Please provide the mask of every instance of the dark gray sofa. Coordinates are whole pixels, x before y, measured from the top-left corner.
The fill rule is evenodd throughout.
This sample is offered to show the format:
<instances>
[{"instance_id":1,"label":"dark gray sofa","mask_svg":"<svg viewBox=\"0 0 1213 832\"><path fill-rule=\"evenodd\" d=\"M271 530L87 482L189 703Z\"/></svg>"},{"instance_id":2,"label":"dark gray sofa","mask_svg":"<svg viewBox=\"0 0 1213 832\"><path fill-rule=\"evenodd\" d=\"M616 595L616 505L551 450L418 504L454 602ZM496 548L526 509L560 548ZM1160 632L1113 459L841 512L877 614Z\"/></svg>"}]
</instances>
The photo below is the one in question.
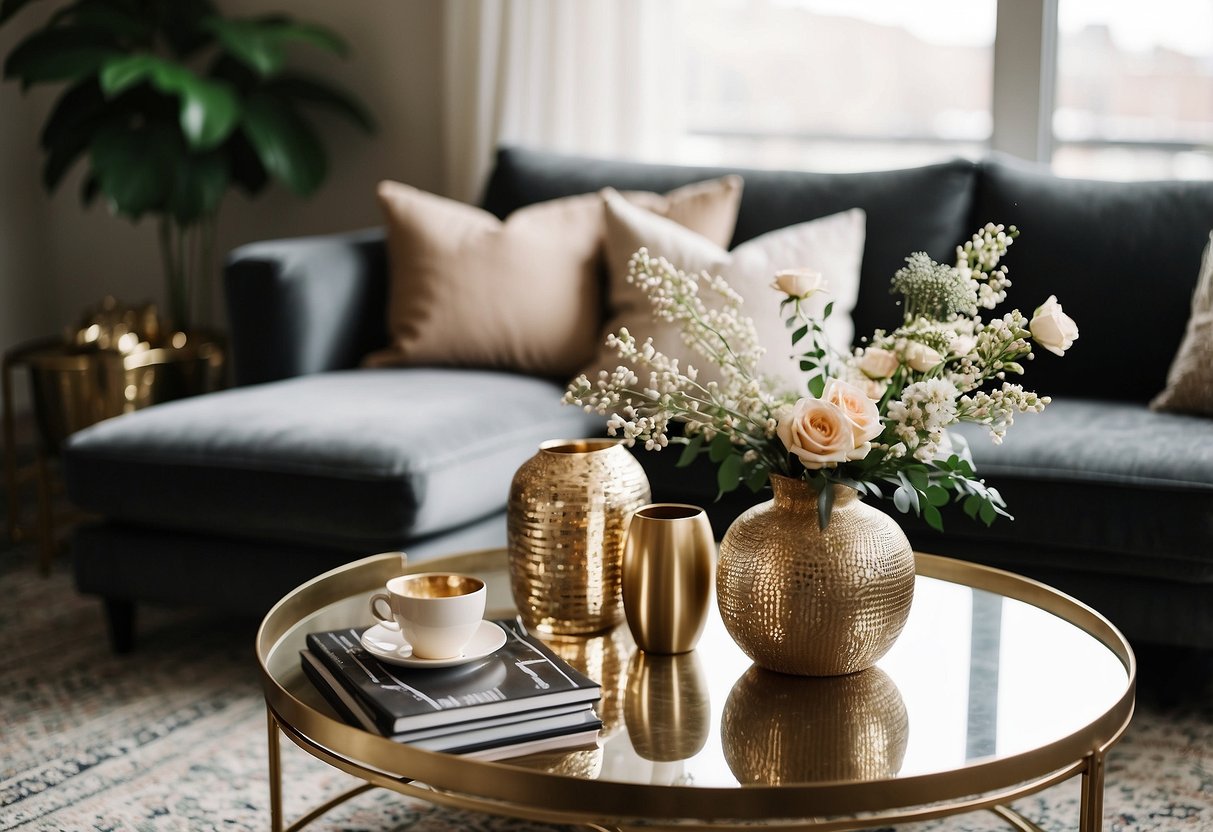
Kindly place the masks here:
<instances>
[{"instance_id":1,"label":"dark gray sofa","mask_svg":"<svg viewBox=\"0 0 1213 832\"><path fill-rule=\"evenodd\" d=\"M79 590L106 598L119 642L128 642L131 606L138 601L203 602L258 613L290 587L335 564L376 551L403 549L416 557L504 543L504 503L513 471L545 438L598 433L602 422L557 403L564 381L462 369L360 370L359 359L385 342L386 269L382 232L374 231L252 244L231 253L225 281L236 387L230 390L119 417L74 435L65 452L65 475L72 500L105 518L75 534L74 563ZM1043 352L1029 369L1028 386L1055 399L1043 415L1022 417L1000 448L977 436L971 442L978 469L1005 495L1017 519L987 528L951 511L943 537L910 520L905 524L916 547L1026 572L1097 606L1136 640L1213 648L1213 420L1148 411L1182 336L1203 245L1213 224L1213 185L1206 183L1114 183L1062 180L1007 159L858 174L748 171L734 244L776 228L858 206L866 209L868 225L855 332L894 324L898 313L888 292L888 279L912 250L950 261L954 247L987 220L1018 225L1024 233L1009 253L1013 305L1028 309L1055 293L1081 327L1081 338L1064 360ZM661 191L721 174L723 170L594 160L508 148L502 150L482 204L500 217L523 205L607 186ZM707 463L675 470L675 454L639 452L658 498L707 505L718 534L754 496L739 494L715 503L715 477Z\"/></svg>"}]
</instances>

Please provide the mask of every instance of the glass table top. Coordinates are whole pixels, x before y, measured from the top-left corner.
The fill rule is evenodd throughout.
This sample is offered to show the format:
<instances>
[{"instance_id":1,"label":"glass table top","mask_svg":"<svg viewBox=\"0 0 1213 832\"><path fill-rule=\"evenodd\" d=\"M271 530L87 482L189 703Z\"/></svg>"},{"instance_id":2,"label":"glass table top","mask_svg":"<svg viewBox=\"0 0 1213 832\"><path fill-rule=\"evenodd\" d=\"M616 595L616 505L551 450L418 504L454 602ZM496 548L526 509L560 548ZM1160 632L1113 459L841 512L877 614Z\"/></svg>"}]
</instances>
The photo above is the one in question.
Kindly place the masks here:
<instances>
[{"instance_id":1,"label":"glass table top","mask_svg":"<svg viewBox=\"0 0 1213 832\"><path fill-rule=\"evenodd\" d=\"M697 650L678 656L652 656L636 649L625 624L600 637L548 638L555 652L604 685L598 708L604 723L598 748L503 761L505 765L622 783L724 788L740 785L879 780L953 771L970 764L1030 751L1079 731L1104 714L1126 693L1129 671L1109 648L1075 625L1030 604L971 587L919 575L909 622L892 651L870 670L841 678L790 677L756 668L731 640L713 606ZM276 651L269 668L280 684L316 710L333 713L298 669L298 650L305 632L364 623L367 594L359 594L306 617ZM478 562L475 572L489 584L489 618L513 614L503 552Z\"/></svg>"}]
</instances>

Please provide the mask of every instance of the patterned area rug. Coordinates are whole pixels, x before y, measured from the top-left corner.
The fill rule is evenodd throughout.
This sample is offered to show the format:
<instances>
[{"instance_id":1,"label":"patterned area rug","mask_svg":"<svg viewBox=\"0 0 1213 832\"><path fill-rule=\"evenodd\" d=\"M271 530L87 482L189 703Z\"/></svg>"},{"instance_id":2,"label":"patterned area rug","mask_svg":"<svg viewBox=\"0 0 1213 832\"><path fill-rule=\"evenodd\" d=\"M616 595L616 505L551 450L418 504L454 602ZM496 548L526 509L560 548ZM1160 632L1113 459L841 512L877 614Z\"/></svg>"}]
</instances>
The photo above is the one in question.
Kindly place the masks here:
<instances>
[{"instance_id":1,"label":"patterned area rug","mask_svg":"<svg viewBox=\"0 0 1213 832\"><path fill-rule=\"evenodd\" d=\"M230 622L196 611L141 610L139 647L133 656L116 657L108 651L99 603L76 595L62 562L49 579L38 576L28 549L0 551L0 830L134 830L141 832L168 830L263 830L269 827L265 720L252 651L255 622ZM1159 681L1157 696L1145 678L1139 711L1125 740L1110 754L1105 817L1106 830L1213 830L1213 707L1209 687L1181 671L1172 682ZM376 789L333 811L308 828L333 831L550 830L555 827L439 808ZM355 784L348 776L334 771L283 741L286 809L290 818ZM1048 831L1076 828L1077 785L1063 784L1016 805ZM900 829L965 832L1008 828L989 813ZM1167 705L1156 701L1171 692Z\"/></svg>"}]
</instances>

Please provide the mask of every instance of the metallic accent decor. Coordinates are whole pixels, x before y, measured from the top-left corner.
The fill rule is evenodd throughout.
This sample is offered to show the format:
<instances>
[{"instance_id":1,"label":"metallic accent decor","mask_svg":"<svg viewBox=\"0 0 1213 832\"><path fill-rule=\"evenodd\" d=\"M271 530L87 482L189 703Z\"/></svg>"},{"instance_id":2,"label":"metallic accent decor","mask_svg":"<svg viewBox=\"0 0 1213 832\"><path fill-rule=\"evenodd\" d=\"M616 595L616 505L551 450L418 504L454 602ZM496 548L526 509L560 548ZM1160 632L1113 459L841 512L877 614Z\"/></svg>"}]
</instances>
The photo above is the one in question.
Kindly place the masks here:
<instances>
[{"instance_id":1,"label":"metallic accent decor","mask_svg":"<svg viewBox=\"0 0 1213 832\"><path fill-rule=\"evenodd\" d=\"M577 634L598 632L614 626L622 619L621 560L624 528L627 518L636 509L650 501L649 483L641 465L618 440L556 440L543 443L538 453L518 468L511 485L507 513L507 536L513 597L527 628L544 633Z\"/></svg>"},{"instance_id":2,"label":"metallic accent decor","mask_svg":"<svg viewBox=\"0 0 1213 832\"><path fill-rule=\"evenodd\" d=\"M579 671L598 681L602 687L602 698L595 704L595 709L603 724L599 736L604 739L613 735L624 725L624 695L628 658L635 649L626 627L618 627L607 632L589 636L543 636L544 642L554 653Z\"/></svg>"},{"instance_id":3,"label":"metallic accent decor","mask_svg":"<svg viewBox=\"0 0 1213 832\"><path fill-rule=\"evenodd\" d=\"M911 712L910 742L936 736L935 708L916 711L907 683L922 693L921 667L888 668L906 696L904 705L876 673L836 679L795 679L754 671L718 697L728 714L700 721L700 677L683 666L697 655L705 666L722 653L738 659L731 641L710 619L699 652L670 657L641 654L634 660L632 679L616 682L629 690L625 711L628 728L598 748L542 755L490 762L416 748L341 722L300 669L298 656L307 632L365 624L367 598L393 576L437 569L484 577L489 590L489 618L510 615L508 556L503 549L448 556L409 567L396 552L345 564L294 589L264 617L255 644L268 712L270 830L303 829L329 809L373 785L436 804L543 822L573 824L600 830L818 830L824 832L887 826L989 809L1020 830L1039 829L1008 805L1067 779L1080 788L1079 831L1100 832L1106 754L1129 725L1135 702L1136 660L1125 637L1096 611L1042 584L1000 570L920 553L916 556L918 577L952 611L977 589L1032 608L1029 617L1055 619L1077 639L1073 644L1034 641L1034 649L1090 656L1089 649L1124 669L1117 679L1094 680L1078 697L1093 700L1078 721L1037 735L1028 743L982 759L954 758L951 763L914 770L908 749L903 764L898 762L901 707ZM283 738L313 757L365 782L286 823L281 748ZM815 713L828 722L834 712L846 731L832 736L837 754L869 751L879 759L861 763L851 757L855 779L809 780L794 775L827 763L809 743L795 741ZM689 750L679 746L681 732L696 734L703 723L710 733L702 749L687 759L640 766L636 749L655 756ZM786 764L740 743L738 733L746 731L788 757ZM964 674L927 681L942 691L965 690ZM824 695L808 695L810 702L789 701L811 688L844 699L833 712ZM726 772L732 764L738 775L700 783L696 774ZM882 735L870 742L857 733L864 723ZM776 709L772 697L791 713L764 717L759 711ZM931 650L929 633L910 648L912 652ZM893 718L877 719L875 709L889 708ZM716 684L719 668L712 667L706 682ZM1026 678L1024 685L1048 684L1046 679ZM1028 712L1017 717L1032 725L1038 721ZM748 770L755 782L735 782ZM771 783L784 772L791 779Z\"/></svg>"},{"instance_id":4,"label":"metallic accent decor","mask_svg":"<svg viewBox=\"0 0 1213 832\"><path fill-rule=\"evenodd\" d=\"M871 667L892 647L907 620L913 596L915 571L913 549L893 518L859 500L855 490L837 485L831 521L826 532L819 528L816 494L805 481L772 475L774 499L748 509L730 526L721 544L717 575L718 606L726 628L741 649L761 667L793 675L828 676L852 673Z\"/></svg>"},{"instance_id":5,"label":"metallic accent decor","mask_svg":"<svg viewBox=\"0 0 1213 832\"><path fill-rule=\"evenodd\" d=\"M702 750L711 731L711 711L709 689L699 656L694 651L671 655L657 655L638 651L633 655L628 671L624 714L629 737L636 753L648 760L656 762L673 762L688 759Z\"/></svg>"},{"instance_id":6,"label":"metallic accent decor","mask_svg":"<svg viewBox=\"0 0 1213 832\"><path fill-rule=\"evenodd\" d=\"M722 717L721 736L725 760L740 783L777 785L787 783L875 781L895 776L901 769L909 738L909 716L900 692L888 674L876 667L845 676L810 678L789 676L751 667L735 684L725 704Z\"/></svg>"},{"instance_id":7,"label":"metallic accent decor","mask_svg":"<svg viewBox=\"0 0 1213 832\"><path fill-rule=\"evenodd\" d=\"M644 651L665 654L686 653L694 648L703 630L709 607L716 547L707 514L698 506L666 503L643 506L631 516L625 536L622 560L622 593L626 619L637 645Z\"/></svg>"}]
</instances>

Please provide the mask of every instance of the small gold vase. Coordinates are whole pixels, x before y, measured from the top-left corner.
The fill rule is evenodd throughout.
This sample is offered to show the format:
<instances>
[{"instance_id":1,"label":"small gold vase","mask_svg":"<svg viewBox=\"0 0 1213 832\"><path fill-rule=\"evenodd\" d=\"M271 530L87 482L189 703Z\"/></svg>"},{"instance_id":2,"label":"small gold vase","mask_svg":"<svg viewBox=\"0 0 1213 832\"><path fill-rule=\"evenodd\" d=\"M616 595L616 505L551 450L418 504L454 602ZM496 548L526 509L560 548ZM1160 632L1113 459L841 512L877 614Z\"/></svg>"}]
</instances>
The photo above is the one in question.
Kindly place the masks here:
<instances>
[{"instance_id":1,"label":"small gold vase","mask_svg":"<svg viewBox=\"0 0 1213 832\"><path fill-rule=\"evenodd\" d=\"M730 527L722 540L717 570L718 605L725 627L744 652L759 666L787 674L817 676L849 674L871 667L892 647L907 620L913 596L915 569L913 553L905 534L891 517L859 500L855 490L836 485L832 516L826 531L819 529L816 493L802 480L772 475L774 499L748 509Z\"/></svg>"},{"instance_id":2,"label":"small gold vase","mask_svg":"<svg viewBox=\"0 0 1213 832\"><path fill-rule=\"evenodd\" d=\"M709 608L716 547L709 520L701 507L682 504L660 503L642 507L631 516L626 531L622 557L622 595L626 620L637 645L644 651L661 654L678 654L693 650L704 628Z\"/></svg>"},{"instance_id":3,"label":"small gold vase","mask_svg":"<svg viewBox=\"0 0 1213 832\"><path fill-rule=\"evenodd\" d=\"M578 634L598 632L617 625L622 619L621 558L626 519L636 509L651 501L648 480L641 465L618 440L556 440L543 443L538 453L518 468L511 485L507 511L507 542L513 599L527 628L550 634Z\"/></svg>"},{"instance_id":4,"label":"small gold vase","mask_svg":"<svg viewBox=\"0 0 1213 832\"><path fill-rule=\"evenodd\" d=\"M671 655L660 655L636 651L629 663L624 713L627 730L634 749L641 757L654 762L674 762L691 758L702 750L711 731L711 708L708 683L699 657L695 651Z\"/></svg>"},{"instance_id":5,"label":"small gold vase","mask_svg":"<svg viewBox=\"0 0 1213 832\"><path fill-rule=\"evenodd\" d=\"M725 704L721 720L721 742L727 764L742 785L875 780L896 776L903 764L909 737L909 716L901 694L891 677L876 667L852 675L828 678L796 678L751 667L734 685Z\"/></svg>"}]
</instances>

